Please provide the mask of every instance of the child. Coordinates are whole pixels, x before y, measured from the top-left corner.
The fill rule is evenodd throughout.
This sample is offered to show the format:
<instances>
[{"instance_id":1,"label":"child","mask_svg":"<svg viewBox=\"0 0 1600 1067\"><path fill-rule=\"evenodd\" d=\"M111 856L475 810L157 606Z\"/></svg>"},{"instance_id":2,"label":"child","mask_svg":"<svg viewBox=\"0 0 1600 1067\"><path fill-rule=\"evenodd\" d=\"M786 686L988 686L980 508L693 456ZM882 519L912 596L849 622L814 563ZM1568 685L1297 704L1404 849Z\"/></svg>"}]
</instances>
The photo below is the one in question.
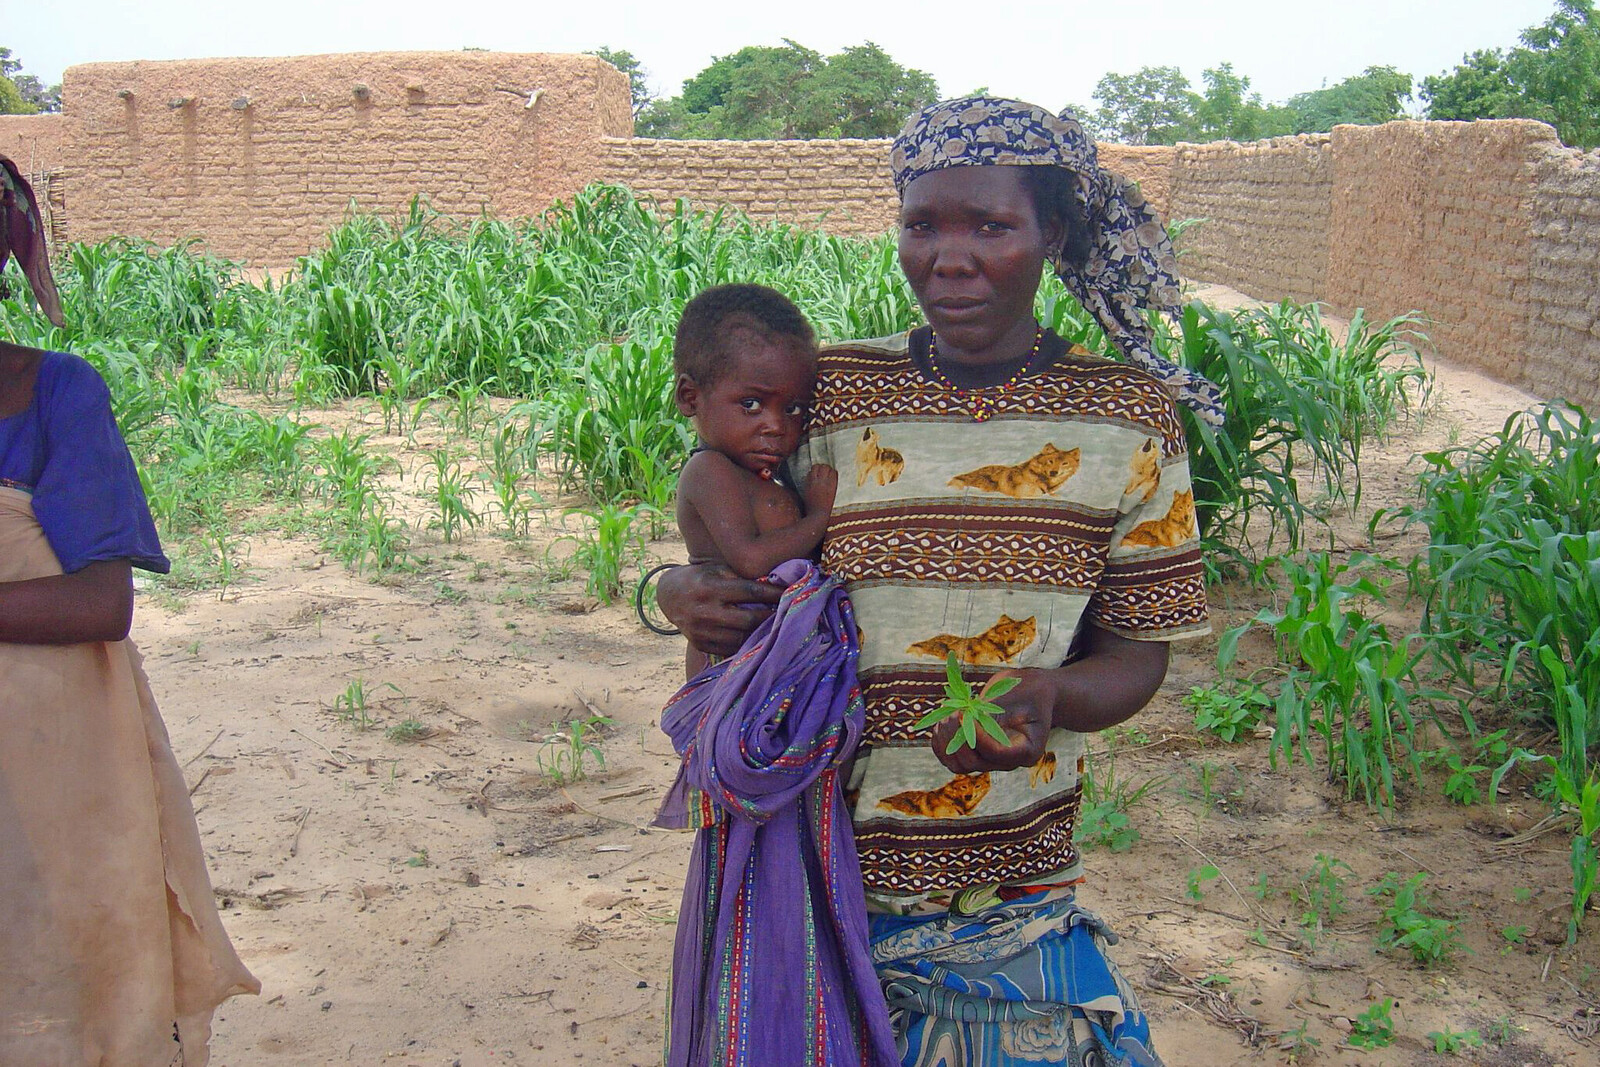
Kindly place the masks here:
<instances>
[{"instance_id":1,"label":"child","mask_svg":"<svg viewBox=\"0 0 1600 1067\"><path fill-rule=\"evenodd\" d=\"M679 478L678 522L694 562L721 562L752 581L774 576L786 586L781 603L734 658L708 667L704 653L688 649L688 682L665 708L660 723L684 761L656 819L661 827L697 830L675 941L666 1065L692 1067L714 1061L737 1067L806 1063L879 1067L898 1065L888 1013L867 952L865 901L839 778L859 738L862 708L855 671L858 648L853 614L841 587L809 561L825 531L837 485L833 467L813 466L800 499L779 473L798 445L812 389L817 351L812 330L791 302L770 288L728 284L700 293L684 309L675 345L677 407L694 421L702 443Z\"/></svg>"},{"instance_id":2,"label":"child","mask_svg":"<svg viewBox=\"0 0 1600 1067\"><path fill-rule=\"evenodd\" d=\"M780 293L760 285L732 284L707 289L686 304L675 339L676 403L681 413L692 419L701 442L679 475L677 520L693 563L722 562L743 577L759 581L786 560L811 557L823 538L837 486L837 471L823 464L813 467L800 494L783 479L783 462L797 449L813 386L817 351L813 330L795 305ZM685 662L689 678L708 663L704 654L690 646Z\"/></svg>"},{"instance_id":3,"label":"child","mask_svg":"<svg viewBox=\"0 0 1600 1067\"><path fill-rule=\"evenodd\" d=\"M128 633L133 607L132 567L168 571L130 454L113 421L106 384L83 359L0 341L0 809L0 1064L196 1067L207 1063L211 1013L229 995L260 989L234 953L216 910L188 792ZM46 317L61 324L33 192L10 161L0 156L0 267L15 253Z\"/></svg>"}]
</instances>

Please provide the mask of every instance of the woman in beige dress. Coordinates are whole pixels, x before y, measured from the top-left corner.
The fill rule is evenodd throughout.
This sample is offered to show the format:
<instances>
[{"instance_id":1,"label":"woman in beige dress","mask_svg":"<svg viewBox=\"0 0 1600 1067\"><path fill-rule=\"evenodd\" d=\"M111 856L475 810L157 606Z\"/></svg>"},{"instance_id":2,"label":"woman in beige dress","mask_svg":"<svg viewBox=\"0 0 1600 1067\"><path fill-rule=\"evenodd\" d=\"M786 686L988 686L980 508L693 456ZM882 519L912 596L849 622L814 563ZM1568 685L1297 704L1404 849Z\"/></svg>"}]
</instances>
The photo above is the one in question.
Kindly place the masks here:
<instances>
[{"instance_id":1,"label":"woman in beige dress","mask_svg":"<svg viewBox=\"0 0 1600 1067\"><path fill-rule=\"evenodd\" d=\"M129 634L133 607L132 568L167 571L132 460L112 418L107 387L90 365L73 356L0 341L0 1064L35 1067L195 1067L207 1063L211 1013L229 995L260 990L232 949L216 909L187 789ZM32 191L11 161L0 156L0 270L15 256L43 312L59 325L62 319L46 258L42 224Z\"/></svg>"}]
</instances>

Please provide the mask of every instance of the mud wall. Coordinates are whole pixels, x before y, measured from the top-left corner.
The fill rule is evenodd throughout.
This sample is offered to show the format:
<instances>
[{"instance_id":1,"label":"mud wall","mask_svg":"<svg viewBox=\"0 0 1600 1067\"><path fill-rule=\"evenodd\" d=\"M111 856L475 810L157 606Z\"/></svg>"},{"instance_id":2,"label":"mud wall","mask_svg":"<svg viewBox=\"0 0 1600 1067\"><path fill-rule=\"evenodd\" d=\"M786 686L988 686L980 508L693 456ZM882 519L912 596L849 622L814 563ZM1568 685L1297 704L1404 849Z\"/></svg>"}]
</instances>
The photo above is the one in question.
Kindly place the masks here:
<instances>
[{"instance_id":1,"label":"mud wall","mask_svg":"<svg viewBox=\"0 0 1600 1067\"><path fill-rule=\"evenodd\" d=\"M1526 388L1542 397L1564 396L1587 404L1592 413L1600 408L1600 152L1585 154L1567 148L1549 151L1538 163L1531 207L1531 240L1526 300L1527 346L1520 377Z\"/></svg>"},{"instance_id":2,"label":"mud wall","mask_svg":"<svg viewBox=\"0 0 1600 1067\"><path fill-rule=\"evenodd\" d=\"M682 197L707 208L725 204L758 219L813 225L843 235L877 235L894 227L899 207L887 163L888 141L852 139L825 141L714 141L633 139L614 138L602 141L598 161L606 180L626 185L639 194L668 203Z\"/></svg>"},{"instance_id":3,"label":"mud wall","mask_svg":"<svg viewBox=\"0 0 1600 1067\"><path fill-rule=\"evenodd\" d=\"M1338 126L1332 140L1335 172L1327 285L1322 297L1345 314L1358 306L1384 318L1418 308L1428 318L1426 332L1441 352L1512 383L1526 386L1529 263L1531 254L1530 201L1534 193L1537 161L1558 144L1550 127L1529 120L1485 123L1393 123L1378 127Z\"/></svg>"},{"instance_id":4,"label":"mud wall","mask_svg":"<svg viewBox=\"0 0 1600 1067\"><path fill-rule=\"evenodd\" d=\"M1183 144L1172 150L1165 200L1168 219L1202 219L1180 240L1185 273L1200 280L1219 281L1252 295L1303 301L1326 298L1334 173L1329 135L1310 135L1248 143Z\"/></svg>"},{"instance_id":5,"label":"mud wall","mask_svg":"<svg viewBox=\"0 0 1600 1067\"><path fill-rule=\"evenodd\" d=\"M69 68L64 75L64 101L71 139L68 206L74 240L93 240L121 232L167 242L199 236L212 251L260 266L284 265L317 245L352 206L392 214L420 193L447 214L466 218L488 210L504 216L532 215L601 176L594 147L600 137L631 134L627 78L593 56L456 53L373 53L290 58L96 64Z\"/></svg>"},{"instance_id":6,"label":"mud wall","mask_svg":"<svg viewBox=\"0 0 1600 1067\"><path fill-rule=\"evenodd\" d=\"M1179 145L1173 152L1167 201L1168 217L1208 219L1187 237L1186 276L1229 285L1259 299L1321 299L1342 316L1361 308L1378 321L1415 311L1425 317L1425 331L1440 353L1544 397L1563 396L1589 406L1600 404L1600 160L1562 147L1549 126L1529 120L1468 123L1398 122L1376 127L1339 126L1329 135L1311 135L1246 144Z\"/></svg>"}]
</instances>

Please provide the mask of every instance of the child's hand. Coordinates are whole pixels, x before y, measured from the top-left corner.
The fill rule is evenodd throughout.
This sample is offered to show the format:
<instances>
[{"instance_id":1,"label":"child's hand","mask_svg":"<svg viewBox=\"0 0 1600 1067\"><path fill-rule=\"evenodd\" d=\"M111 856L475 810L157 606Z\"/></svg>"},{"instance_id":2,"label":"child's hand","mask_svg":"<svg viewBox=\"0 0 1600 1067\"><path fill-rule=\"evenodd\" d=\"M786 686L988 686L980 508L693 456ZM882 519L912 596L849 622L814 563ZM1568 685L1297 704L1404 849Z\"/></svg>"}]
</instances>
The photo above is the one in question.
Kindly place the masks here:
<instances>
[{"instance_id":1,"label":"child's hand","mask_svg":"<svg viewBox=\"0 0 1600 1067\"><path fill-rule=\"evenodd\" d=\"M808 515L831 512L834 503L838 482L838 472L832 466L820 463L813 466L807 474L802 493Z\"/></svg>"}]
</instances>

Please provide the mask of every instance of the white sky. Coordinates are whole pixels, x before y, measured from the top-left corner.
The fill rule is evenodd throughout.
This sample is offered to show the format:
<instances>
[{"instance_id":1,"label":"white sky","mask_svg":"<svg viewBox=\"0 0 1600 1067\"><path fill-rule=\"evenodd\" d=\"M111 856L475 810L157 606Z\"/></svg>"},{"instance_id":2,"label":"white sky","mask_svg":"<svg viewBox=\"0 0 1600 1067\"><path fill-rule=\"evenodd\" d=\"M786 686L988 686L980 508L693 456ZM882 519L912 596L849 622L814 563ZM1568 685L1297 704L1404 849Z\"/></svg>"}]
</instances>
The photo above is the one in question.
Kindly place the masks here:
<instances>
[{"instance_id":1,"label":"white sky","mask_svg":"<svg viewBox=\"0 0 1600 1067\"><path fill-rule=\"evenodd\" d=\"M0 43L46 84L58 82L66 66L97 61L287 55L386 50L454 50L466 46L521 52L576 52L603 46L631 51L646 67L657 95L671 95L712 59L751 44L779 44L785 36L825 54L871 39L903 65L931 72L947 97L981 87L1050 107L1089 103L1094 85L1106 71L1130 73L1145 65L1178 65L1198 89L1202 70L1228 60L1269 103L1340 80L1372 65L1393 65L1417 78L1449 70L1471 49L1514 45L1521 30L1545 20L1554 8L1553 0L1343 0L1325 5L1283 0L1102 0L1093 4L1064 0L1042 2L805 0L799 3L637 0L290 0L0 0Z\"/></svg>"}]
</instances>

